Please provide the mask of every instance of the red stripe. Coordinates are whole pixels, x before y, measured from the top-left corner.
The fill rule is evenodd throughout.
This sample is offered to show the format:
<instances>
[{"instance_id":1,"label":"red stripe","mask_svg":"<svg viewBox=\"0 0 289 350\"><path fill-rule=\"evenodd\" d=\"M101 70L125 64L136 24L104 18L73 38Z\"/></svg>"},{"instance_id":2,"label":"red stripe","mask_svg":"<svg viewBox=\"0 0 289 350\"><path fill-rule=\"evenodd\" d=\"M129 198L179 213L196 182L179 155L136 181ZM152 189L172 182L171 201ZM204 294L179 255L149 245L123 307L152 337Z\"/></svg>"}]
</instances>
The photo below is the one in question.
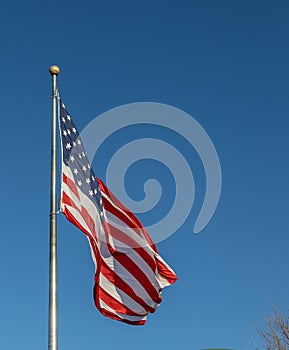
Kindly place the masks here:
<instances>
[{"instance_id":1,"label":"red stripe","mask_svg":"<svg viewBox=\"0 0 289 350\"><path fill-rule=\"evenodd\" d=\"M62 202L63 204L71 206L71 207L75 207L75 205L71 198L64 192L63 191L62 198Z\"/></svg>"},{"instance_id":2,"label":"red stripe","mask_svg":"<svg viewBox=\"0 0 289 350\"><path fill-rule=\"evenodd\" d=\"M70 189L79 200L80 200L77 186L75 184L65 173L61 174L63 175L63 181Z\"/></svg>"}]
</instances>

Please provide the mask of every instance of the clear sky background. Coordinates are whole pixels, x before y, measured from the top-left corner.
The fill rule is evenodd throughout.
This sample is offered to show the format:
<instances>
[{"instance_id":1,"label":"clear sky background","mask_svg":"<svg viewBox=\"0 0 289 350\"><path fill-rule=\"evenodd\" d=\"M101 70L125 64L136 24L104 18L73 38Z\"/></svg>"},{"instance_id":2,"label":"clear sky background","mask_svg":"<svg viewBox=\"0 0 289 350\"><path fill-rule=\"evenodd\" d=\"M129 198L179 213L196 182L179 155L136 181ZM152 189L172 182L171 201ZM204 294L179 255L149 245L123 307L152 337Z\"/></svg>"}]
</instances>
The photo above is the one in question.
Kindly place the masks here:
<instances>
[{"instance_id":1,"label":"clear sky background","mask_svg":"<svg viewBox=\"0 0 289 350\"><path fill-rule=\"evenodd\" d=\"M45 2L27 0L2 3L0 14L1 56L1 120L2 124L1 201L1 231L0 348L7 350L25 349L36 350L47 348L49 227L51 80L48 70L50 65L58 64L62 70L58 80L62 98L80 131L100 114L114 107L132 102L153 101L176 106L194 117L205 129L216 147L222 168L223 186L219 205L209 225L198 235L193 234L193 227L203 199L205 182L203 165L195 152L179 141L185 155L192 154L191 164L196 182L196 204L183 226L172 236L158 245L160 253L174 269L179 279L176 284L164 290L162 305L143 327L134 327L104 318L95 307L92 296L94 268L85 236L59 215L59 349L77 350L82 349L201 349L209 347L226 347L236 349L253 349L254 321L262 322L262 308L268 309L268 300L286 307L289 293L288 266L289 224L289 97L289 1L99 1L84 0L80 2L66 0ZM103 179L110 152L105 150L94 159L95 172ZM143 187L129 171L126 186L137 197ZM158 165L145 162L141 171L158 173ZM121 135L116 136L111 145L117 150ZM166 198L162 203L170 203L172 194L163 192ZM146 225L156 214L152 213L143 218ZM141 130L133 130L133 137L141 136ZM155 210L163 211L162 205Z\"/></svg>"}]
</instances>

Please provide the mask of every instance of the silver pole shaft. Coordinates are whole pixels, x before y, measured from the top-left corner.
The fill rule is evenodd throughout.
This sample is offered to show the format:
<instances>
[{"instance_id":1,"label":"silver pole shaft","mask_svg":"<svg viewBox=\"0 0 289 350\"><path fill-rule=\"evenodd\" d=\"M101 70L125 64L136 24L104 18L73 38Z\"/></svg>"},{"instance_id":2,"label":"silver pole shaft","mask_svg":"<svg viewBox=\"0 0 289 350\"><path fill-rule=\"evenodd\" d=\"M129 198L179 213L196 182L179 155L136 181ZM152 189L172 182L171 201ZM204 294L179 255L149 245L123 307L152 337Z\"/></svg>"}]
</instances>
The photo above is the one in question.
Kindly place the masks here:
<instances>
[{"instance_id":1,"label":"silver pole shaft","mask_svg":"<svg viewBox=\"0 0 289 350\"><path fill-rule=\"evenodd\" d=\"M51 149L51 185L50 208L50 260L49 283L49 322L48 345L48 350L58 350L58 316L57 293L57 221L57 217L56 178L56 123L57 101L57 97L56 95L57 91L56 78L60 71L59 67L55 66L50 66L50 73L52 76L52 126Z\"/></svg>"}]
</instances>

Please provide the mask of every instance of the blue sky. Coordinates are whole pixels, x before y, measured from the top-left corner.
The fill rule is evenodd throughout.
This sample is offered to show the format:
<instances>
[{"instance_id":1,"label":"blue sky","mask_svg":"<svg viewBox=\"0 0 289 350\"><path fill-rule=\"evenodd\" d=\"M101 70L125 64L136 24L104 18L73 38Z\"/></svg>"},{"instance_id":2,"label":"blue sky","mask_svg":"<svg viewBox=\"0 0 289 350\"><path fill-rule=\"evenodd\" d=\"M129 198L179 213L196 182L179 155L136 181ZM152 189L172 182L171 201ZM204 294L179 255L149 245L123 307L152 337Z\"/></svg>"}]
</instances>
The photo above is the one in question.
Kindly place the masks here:
<instances>
[{"instance_id":1,"label":"blue sky","mask_svg":"<svg viewBox=\"0 0 289 350\"><path fill-rule=\"evenodd\" d=\"M289 72L288 24L289 6L287 1L144 1L63 1L44 3L38 1L10 2L1 5L0 21L2 70L1 75L2 152L1 239L0 251L1 273L1 349L38 349L47 347L48 280L50 129L51 107L51 80L48 70L50 65L57 64L61 67L58 83L63 99L79 130L103 112L124 104L143 101L159 102L177 107L194 117L208 133L218 153L222 169L223 183L220 201L214 216L206 228L198 235L193 235L193 229L203 198L205 182L203 165L197 155L180 139L173 141L190 160L196 183L196 204L183 226L172 236L158 245L159 251L174 269L179 279L175 285L163 290L164 300L158 311L149 317L145 327L132 327L104 318L94 306L92 296L94 270L86 238L60 216L59 221L59 349L121 349L174 348L197 349L212 347L253 349L254 321L262 322L262 308L268 309L268 300L282 306L287 305L289 289L288 274L289 214L288 110ZM137 198L141 186L136 177L144 171L170 176L160 165L147 162L135 174L128 172L126 187ZM103 179L110 154L111 148L94 159L95 172ZM155 212L143 218L146 224L166 208L172 199L170 191ZM123 135L118 133L110 146L117 150L118 142L123 142ZM133 130L133 138L142 137L142 130ZM158 132L151 130L150 134L157 136ZM161 132L158 136L170 137ZM164 185L170 181L164 178Z\"/></svg>"}]
</instances>

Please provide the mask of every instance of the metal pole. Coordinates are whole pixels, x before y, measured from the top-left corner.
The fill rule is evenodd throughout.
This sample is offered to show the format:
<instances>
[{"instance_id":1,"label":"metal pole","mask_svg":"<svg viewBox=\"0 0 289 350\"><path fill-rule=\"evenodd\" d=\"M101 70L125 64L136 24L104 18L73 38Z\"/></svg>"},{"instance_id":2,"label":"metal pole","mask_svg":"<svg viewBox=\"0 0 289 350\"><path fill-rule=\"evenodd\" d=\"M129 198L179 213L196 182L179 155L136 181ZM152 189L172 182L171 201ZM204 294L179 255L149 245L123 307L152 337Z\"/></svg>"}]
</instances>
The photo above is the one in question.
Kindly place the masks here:
<instances>
[{"instance_id":1,"label":"metal pole","mask_svg":"<svg viewBox=\"0 0 289 350\"><path fill-rule=\"evenodd\" d=\"M52 77L52 126L51 149L51 185L50 208L50 260L49 283L49 317L48 350L58 350L58 321L57 317L58 313L57 306L57 234L56 219L57 213L56 182L56 128L57 92L56 78L60 71L59 66L51 66L49 70Z\"/></svg>"}]
</instances>

